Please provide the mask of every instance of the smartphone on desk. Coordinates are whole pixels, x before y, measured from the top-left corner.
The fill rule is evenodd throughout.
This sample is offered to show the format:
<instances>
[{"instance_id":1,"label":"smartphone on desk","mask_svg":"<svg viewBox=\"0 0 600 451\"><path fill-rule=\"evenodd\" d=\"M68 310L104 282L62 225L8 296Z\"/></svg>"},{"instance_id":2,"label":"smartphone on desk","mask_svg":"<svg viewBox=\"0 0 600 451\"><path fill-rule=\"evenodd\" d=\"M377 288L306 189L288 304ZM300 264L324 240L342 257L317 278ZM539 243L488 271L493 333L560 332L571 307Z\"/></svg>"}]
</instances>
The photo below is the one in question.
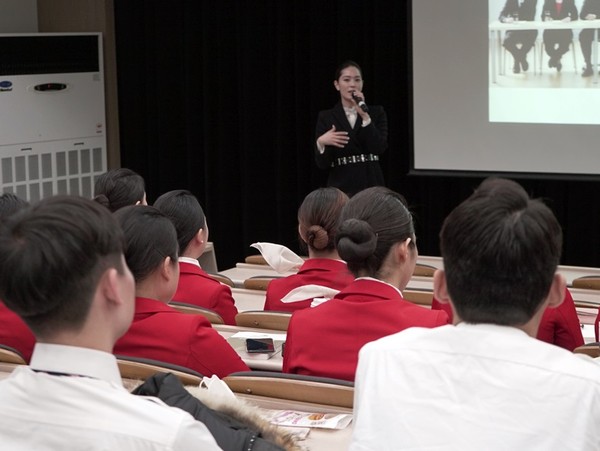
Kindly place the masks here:
<instances>
[{"instance_id":1,"label":"smartphone on desk","mask_svg":"<svg viewBox=\"0 0 600 451\"><path fill-rule=\"evenodd\" d=\"M252 339L248 338L246 341L246 349L248 353L271 353L275 352L275 348L274 343L272 338L258 338Z\"/></svg>"}]
</instances>

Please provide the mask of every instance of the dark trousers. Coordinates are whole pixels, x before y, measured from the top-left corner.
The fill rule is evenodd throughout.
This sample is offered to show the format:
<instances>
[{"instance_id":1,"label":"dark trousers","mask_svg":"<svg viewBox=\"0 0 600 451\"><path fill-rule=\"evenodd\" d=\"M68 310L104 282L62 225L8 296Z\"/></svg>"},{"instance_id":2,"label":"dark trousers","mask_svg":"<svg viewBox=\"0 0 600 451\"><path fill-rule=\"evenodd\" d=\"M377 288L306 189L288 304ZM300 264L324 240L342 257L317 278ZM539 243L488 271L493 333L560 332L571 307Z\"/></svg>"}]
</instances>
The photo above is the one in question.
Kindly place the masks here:
<instances>
[{"instance_id":1,"label":"dark trousers","mask_svg":"<svg viewBox=\"0 0 600 451\"><path fill-rule=\"evenodd\" d=\"M592 42L594 38L594 29L585 29L580 32L579 39L582 52L585 62L587 66L591 66L591 48ZM600 36L600 28L598 31L598 36Z\"/></svg>"},{"instance_id":2,"label":"dark trousers","mask_svg":"<svg viewBox=\"0 0 600 451\"><path fill-rule=\"evenodd\" d=\"M534 44L537 36L537 30L519 30L507 32L504 40L503 45L513 56L516 61L521 61L525 60L527 53L530 51Z\"/></svg>"},{"instance_id":3,"label":"dark trousers","mask_svg":"<svg viewBox=\"0 0 600 451\"><path fill-rule=\"evenodd\" d=\"M544 47L546 52L551 58L560 59L568 50L573 38L573 32L570 30L545 30L543 34Z\"/></svg>"}]
</instances>

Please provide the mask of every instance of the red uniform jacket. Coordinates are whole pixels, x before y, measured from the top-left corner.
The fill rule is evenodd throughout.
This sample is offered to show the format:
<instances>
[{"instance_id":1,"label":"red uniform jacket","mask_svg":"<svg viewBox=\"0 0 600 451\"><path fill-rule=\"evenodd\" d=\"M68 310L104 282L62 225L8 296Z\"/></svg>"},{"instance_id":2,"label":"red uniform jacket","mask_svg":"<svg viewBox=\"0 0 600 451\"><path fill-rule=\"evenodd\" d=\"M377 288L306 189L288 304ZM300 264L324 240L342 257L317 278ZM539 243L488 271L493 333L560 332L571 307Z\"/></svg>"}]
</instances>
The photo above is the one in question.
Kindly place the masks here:
<instances>
[{"instance_id":1,"label":"red uniform jacket","mask_svg":"<svg viewBox=\"0 0 600 451\"><path fill-rule=\"evenodd\" d=\"M156 300L138 297L136 300L135 313L132 325L123 337L118 340L114 347L114 354L148 358L171 363L193 369L208 377L214 374L221 378L233 372L250 370L233 349L203 316L181 313L166 304Z\"/></svg>"},{"instance_id":2,"label":"red uniform jacket","mask_svg":"<svg viewBox=\"0 0 600 451\"><path fill-rule=\"evenodd\" d=\"M29 328L18 315L8 308L4 303L0 301L0 343L11 347L19 351L28 363L31 357L34 345L36 341L35 337Z\"/></svg>"},{"instance_id":3,"label":"red uniform jacket","mask_svg":"<svg viewBox=\"0 0 600 451\"><path fill-rule=\"evenodd\" d=\"M283 367L284 372L330 377L354 381L359 349L367 343L413 326L432 327L448 324L448 316L443 311L432 311L404 300L398 291L388 284L370 279L357 279L332 299L316 307L297 311L293 313L288 329L285 347Z\"/></svg>"},{"instance_id":4,"label":"red uniform jacket","mask_svg":"<svg viewBox=\"0 0 600 451\"><path fill-rule=\"evenodd\" d=\"M555 308L546 308L543 314L538 331L537 338L545 342L559 346L570 351L584 344L580 322L575 307L572 297L567 288L563 303L559 306ZM453 315L449 304L443 304L434 298L432 304L432 309L437 310L445 310L451 321Z\"/></svg>"},{"instance_id":5,"label":"red uniform jacket","mask_svg":"<svg viewBox=\"0 0 600 451\"><path fill-rule=\"evenodd\" d=\"M226 324L235 325L235 317L238 312L231 291L230 287L213 278L207 273L199 267L193 264L183 262L179 262L180 268L180 276L177 290L172 300L195 305L213 310L221 316Z\"/></svg>"},{"instance_id":6,"label":"red uniform jacket","mask_svg":"<svg viewBox=\"0 0 600 451\"><path fill-rule=\"evenodd\" d=\"M347 286L354 280L354 276L350 273L345 262L333 259L319 258L312 258L305 261L298 273L284 278L275 279L270 282L267 289L264 310L289 311L293 311L310 307L313 298L290 303L282 303L281 299L287 295L290 291L296 288L307 285L319 285L338 290L341 290Z\"/></svg>"}]
</instances>

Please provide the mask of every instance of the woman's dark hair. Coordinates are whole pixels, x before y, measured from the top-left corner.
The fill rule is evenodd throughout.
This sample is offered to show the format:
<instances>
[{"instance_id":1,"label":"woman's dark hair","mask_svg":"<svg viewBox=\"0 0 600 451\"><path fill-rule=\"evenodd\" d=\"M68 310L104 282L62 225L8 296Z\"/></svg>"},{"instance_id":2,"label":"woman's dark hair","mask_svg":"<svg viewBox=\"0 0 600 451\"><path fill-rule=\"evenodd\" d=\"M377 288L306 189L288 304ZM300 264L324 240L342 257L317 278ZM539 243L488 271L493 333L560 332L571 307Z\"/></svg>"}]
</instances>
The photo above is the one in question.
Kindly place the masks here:
<instances>
[{"instance_id":1,"label":"woman's dark hair","mask_svg":"<svg viewBox=\"0 0 600 451\"><path fill-rule=\"evenodd\" d=\"M154 206L172 221L176 230L180 252L183 253L199 230L206 227L206 219L203 210L196 197L190 192L186 190L173 190L162 195L155 201Z\"/></svg>"},{"instance_id":2,"label":"woman's dark hair","mask_svg":"<svg viewBox=\"0 0 600 451\"><path fill-rule=\"evenodd\" d=\"M334 76L334 80L339 80L340 77L343 70L349 67L356 67L360 73L362 78L362 70L360 66L354 61L350 60L346 60L339 65L335 72Z\"/></svg>"},{"instance_id":3,"label":"woman's dark hair","mask_svg":"<svg viewBox=\"0 0 600 451\"><path fill-rule=\"evenodd\" d=\"M94 189L94 200L108 208L113 212L125 206L134 205L143 200L145 193L145 183L143 177L128 168L118 168L106 172L102 174L96 179Z\"/></svg>"},{"instance_id":4,"label":"woman's dark hair","mask_svg":"<svg viewBox=\"0 0 600 451\"><path fill-rule=\"evenodd\" d=\"M385 187L372 187L359 192L350 199L343 209L340 218L340 225L337 232L336 245L340 257L346 261L351 272L356 276L367 276L379 278L379 271L392 246L397 243L413 237L410 246L414 248L414 228L412 216L407 207L403 196Z\"/></svg>"},{"instance_id":5,"label":"woman's dark hair","mask_svg":"<svg viewBox=\"0 0 600 451\"><path fill-rule=\"evenodd\" d=\"M338 224L339 216L343 207L348 201L348 196L339 189L331 187L317 189L313 191L306 196L298 211L299 234L302 240L311 248L318 251L335 249L335 238Z\"/></svg>"},{"instance_id":6,"label":"woman's dark hair","mask_svg":"<svg viewBox=\"0 0 600 451\"><path fill-rule=\"evenodd\" d=\"M137 284L141 282L154 272L162 263L167 256L176 264L178 260L178 248L176 232L171 220L154 207L138 205L124 207L113 213L124 232L126 245L125 250L125 258Z\"/></svg>"},{"instance_id":7,"label":"woman's dark hair","mask_svg":"<svg viewBox=\"0 0 600 451\"><path fill-rule=\"evenodd\" d=\"M0 221L4 221L10 216L18 211L22 210L28 206L29 206L29 203L16 195L12 193L4 193L0 195Z\"/></svg>"}]
</instances>

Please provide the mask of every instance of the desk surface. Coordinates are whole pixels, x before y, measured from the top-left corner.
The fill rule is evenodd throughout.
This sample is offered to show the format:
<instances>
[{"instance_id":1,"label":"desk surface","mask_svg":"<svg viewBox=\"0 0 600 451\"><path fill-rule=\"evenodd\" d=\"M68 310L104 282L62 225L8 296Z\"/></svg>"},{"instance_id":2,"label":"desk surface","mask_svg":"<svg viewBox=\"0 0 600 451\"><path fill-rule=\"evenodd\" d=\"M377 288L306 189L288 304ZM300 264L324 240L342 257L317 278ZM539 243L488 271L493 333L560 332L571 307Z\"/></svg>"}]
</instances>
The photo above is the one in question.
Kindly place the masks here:
<instances>
[{"instance_id":1,"label":"desk surface","mask_svg":"<svg viewBox=\"0 0 600 451\"><path fill-rule=\"evenodd\" d=\"M600 28L600 19L592 20L581 20L579 19L566 22L560 20L544 21L539 20L535 21L530 21L520 20L516 22L505 23L498 20L494 21L489 24L489 30L492 31L533 30L552 29L568 29L575 30Z\"/></svg>"},{"instance_id":2,"label":"desk surface","mask_svg":"<svg viewBox=\"0 0 600 451\"><path fill-rule=\"evenodd\" d=\"M245 351L245 342L239 339L231 338L235 333L242 331L283 335L286 333L282 331L261 329L256 329L245 327L226 325L214 324L213 327L219 334L225 338L242 359L251 369L281 372L283 367L283 358L281 354L281 341L275 341L276 351L267 359L260 355L256 356L249 354Z\"/></svg>"}]
</instances>

